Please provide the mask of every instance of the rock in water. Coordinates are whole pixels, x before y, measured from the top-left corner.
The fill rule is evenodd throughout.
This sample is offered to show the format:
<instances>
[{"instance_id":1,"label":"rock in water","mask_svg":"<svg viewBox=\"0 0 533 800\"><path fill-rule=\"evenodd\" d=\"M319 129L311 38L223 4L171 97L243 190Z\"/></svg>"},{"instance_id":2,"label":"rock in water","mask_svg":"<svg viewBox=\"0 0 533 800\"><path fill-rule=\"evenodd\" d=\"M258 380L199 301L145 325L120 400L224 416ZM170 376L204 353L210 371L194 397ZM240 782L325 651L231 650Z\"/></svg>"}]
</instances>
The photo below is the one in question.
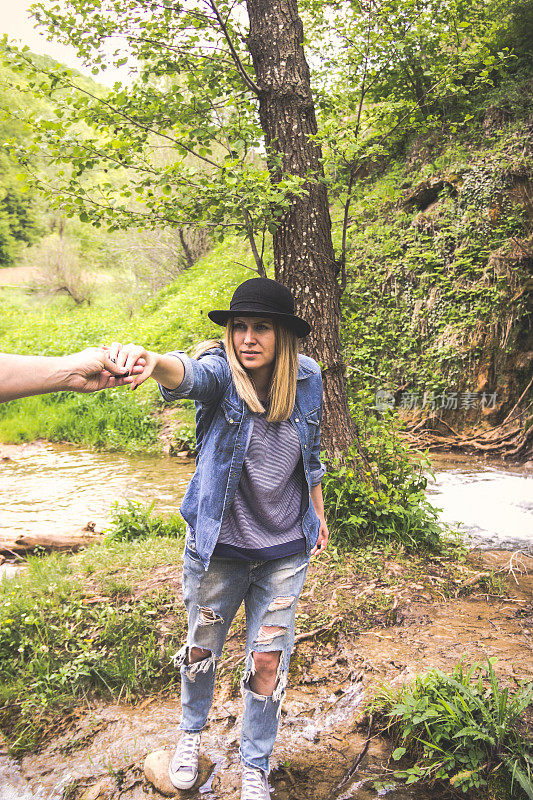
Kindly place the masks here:
<instances>
[{"instance_id":1,"label":"rock in water","mask_svg":"<svg viewBox=\"0 0 533 800\"><path fill-rule=\"evenodd\" d=\"M180 791L171 784L168 774L168 767L172 756L172 752L164 750L159 750L148 754L144 763L144 774L147 780L160 792L166 796L177 796Z\"/></svg>"},{"instance_id":2,"label":"rock in water","mask_svg":"<svg viewBox=\"0 0 533 800\"><path fill-rule=\"evenodd\" d=\"M148 754L144 763L144 774L147 780L162 794L168 797L181 797L185 798L190 797L190 790L182 791L175 788L170 781L168 774L168 767L174 751L159 750ZM199 758L199 773L197 781L193 789L200 787L207 779L213 768L213 763L207 758L201 754Z\"/></svg>"}]
</instances>

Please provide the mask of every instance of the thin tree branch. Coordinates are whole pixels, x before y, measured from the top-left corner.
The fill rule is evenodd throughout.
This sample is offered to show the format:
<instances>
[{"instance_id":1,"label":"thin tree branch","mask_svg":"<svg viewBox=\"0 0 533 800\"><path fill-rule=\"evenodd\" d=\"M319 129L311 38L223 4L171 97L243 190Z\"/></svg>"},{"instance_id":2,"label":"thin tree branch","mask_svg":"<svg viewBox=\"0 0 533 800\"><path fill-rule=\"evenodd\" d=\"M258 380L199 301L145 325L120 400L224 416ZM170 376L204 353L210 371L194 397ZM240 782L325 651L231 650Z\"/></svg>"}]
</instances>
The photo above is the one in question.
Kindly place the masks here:
<instances>
[{"instance_id":1,"label":"thin tree branch","mask_svg":"<svg viewBox=\"0 0 533 800\"><path fill-rule=\"evenodd\" d=\"M257 271L261 277L267 277L262 257L258 252L255 240L252 221L249 213L244 207L242 210L246 231L257 267Z\"/></svg>"},{"instance_id":2,"label":"thin tree branch","mask_svg":"<svg viewBox=\"0 0 533 800\"><path fill-rule=\"evenodd\" d=\"M38 187L48 192L52 195L57 194L61 191L61 194L76 198L81 198L83 202L105 211L115 211L133 218L140 218L157 220L163 222L168 225L198 225L198 219L180 219L151 212L147 213L125 208L121 208L117 209L108 203L100 202L84 194L83 195L63 187L60 190L56 187L41 180L34 175L35 182ZM237 228L242 227L242 223L236 222L210 222L202 220L201 225L216 228Z\"/></svg>"},{"instance_id":3,"label":"thin tree branch","mask_svg":"<svg viewBox=\"0 0 533 800\"><path fill-rule=\"evenodd\" d=\"M229 66L233 69L235 66L234 61L222 56L218 57L201 52L192 52L168 43L142 36L124 35L124 39L129 42L139 42L154 45L160 48L164 48L179 55L207 60L214 62L217 64L223 64ZM213 47L212 49L224 52L222 48Z\"/></svg>"},{"instance_id":4,"label":"thin tree branch","mask_svg":"<svg viewBox=\"0 0 533 800\"><path fill-rule=\"evenodd\" d=\"M340 782L335 787L328 800L332 800L336 797L338 793L348 782L352 778L365 755L368 749L371 737L371 731L373 718L370 714L369 719L367 736L362 749L358 755L354 763Z\"/></svg>"},{"instance_id":5,"label":"thin tree branch","mask_svg":"<svg viewBox=\"0 0 533 800\"><path fill-rule=\"evenodd\" d=\"M346 268L347 234L350 207L352 198L353 186L360 166L351 166L349 179L347 197L344 208L343 220L341 252L340 261L341 277L340 284L341 294L345 290L347 281ZM354 135L357 140L360 128L363 105L367 90L366 83L370 51L370 25L367 26L367 37L365 53L363 73Z\"/></svg>"},{"instance_id":6,"label":"thin tree branch","mask_svg":"<svg viewBox=\"0 0 533 800\"><path fill-rule=\"evenodd\" d=\"M226 40L237 69L241 77L245 83L256 95L260 95L260 88L253 80L246 71L232 42L227 26L220 13L216 4L215 0L208 0Z\"/></svg>"},{"instance_id":7,"label":"thin tree branch","mask_svg":"<svg viewBox=\"0 0 533 800\"><path fill-rule=\"evenodd\" d=\"M259 270L255 268L237 261L235 261L231 262L237 265L250 270L257 274L259 274ZM264 277L266 276L261 276Z\"/></svg>"}]
</instances>

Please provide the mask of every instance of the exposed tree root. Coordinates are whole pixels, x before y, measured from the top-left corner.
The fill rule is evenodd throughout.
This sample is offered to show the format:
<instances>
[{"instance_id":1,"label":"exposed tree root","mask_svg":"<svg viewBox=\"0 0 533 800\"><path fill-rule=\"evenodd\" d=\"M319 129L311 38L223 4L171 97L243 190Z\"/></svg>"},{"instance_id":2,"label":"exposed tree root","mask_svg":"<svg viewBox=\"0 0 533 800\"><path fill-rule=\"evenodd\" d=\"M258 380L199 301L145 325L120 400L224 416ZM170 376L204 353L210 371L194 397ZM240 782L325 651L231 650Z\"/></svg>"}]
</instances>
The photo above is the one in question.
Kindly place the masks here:
<instances>
[{"instance_id":1,"label":"exposed tree root","mask_svg":"<svg viewBox=\"0 0 533 800\"><path fill-rule=\"evenodd\" d=\"M533 378L522 394L519 400L501 423L491 428L472 434L460 433L435 413L408 426L400 434L409 446L419 449L427 449L431 452L463 452L467 454L480 454L497 456L505 460L522 463L533 458L533 434L532 415L526 413L533 400L523 410L516 408L531 386ZM443 426L451 433L442 433Z\"/></svg>"},{"instance_id":2,"label":"exposed tree root","mask_svg":"<svg viewBox=\"0 0 533 800\"><path fill-rule=\"evenodd\" d=\"M366 754L370 743L373 718L371 714L369 718L367 737L364 744L354 763L349 770L335 788L329 798L329 800L335 800L340 790L348 783L355 773L359 765Z\"/></svg>"}]
</instances>

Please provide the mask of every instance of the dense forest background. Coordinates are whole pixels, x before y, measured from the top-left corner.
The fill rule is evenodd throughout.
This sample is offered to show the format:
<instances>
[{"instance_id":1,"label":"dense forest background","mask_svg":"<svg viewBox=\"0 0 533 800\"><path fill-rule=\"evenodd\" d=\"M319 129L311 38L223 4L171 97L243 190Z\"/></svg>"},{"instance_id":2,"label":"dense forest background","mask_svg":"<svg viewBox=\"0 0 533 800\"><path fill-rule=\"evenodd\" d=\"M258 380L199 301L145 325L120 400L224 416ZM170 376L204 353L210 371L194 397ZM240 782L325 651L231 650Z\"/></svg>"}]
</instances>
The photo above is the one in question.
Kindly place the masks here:
<instances>
[{"instance_id":1,"label":"dense forest background","mask_svg":"<svg viewBox=\"0 0 533 800\"><path fill-rule=\"evenodd\" d=\"M464 6L460 3L388 3L380 16L332 4L300 3L312 76L336 252L346 275L341 330L351 409L374 408L378 390L406 421L440 417L454 432L498 425L523 397L531 375L532 165L531 117L533 4L523 0ZM205 313L227 303L236 284L257 270L257 241L267 273L273 276L272 235L276 228L276 202L283 208L299 187L266 188L264 152L250 113L233 118L237 101L229 86L224 122L249 126L231 145L223 186L187 154L167 153L159 135L151 137L152 165L133 163L131 135L122 126L91 111L99 99L126 107L124 88L108 89L45 57L17 51L3 42L0 181L0 348L7 352L58 354L113 340L138 341L153 349L187 348L200 339L219 334ZM134 396L125 390L94 397L59 395L14 402L1 409L0 437L11 442L43 437L135 450L159 447L160 407L155 390L147 386ZM152 75L151 102L177 87L190 124L194 85L183 70L172 79ZM256 241L246 226L232 225L232 206L249 209ZM196 139L206 138L204 153L218 150L213 133L196 131ZM171 217L186 208L195 212L182 224ZM127 102L141 94L133 82ZM185 408L180 419L191 420Z\"/></svg>"}]
</instances>

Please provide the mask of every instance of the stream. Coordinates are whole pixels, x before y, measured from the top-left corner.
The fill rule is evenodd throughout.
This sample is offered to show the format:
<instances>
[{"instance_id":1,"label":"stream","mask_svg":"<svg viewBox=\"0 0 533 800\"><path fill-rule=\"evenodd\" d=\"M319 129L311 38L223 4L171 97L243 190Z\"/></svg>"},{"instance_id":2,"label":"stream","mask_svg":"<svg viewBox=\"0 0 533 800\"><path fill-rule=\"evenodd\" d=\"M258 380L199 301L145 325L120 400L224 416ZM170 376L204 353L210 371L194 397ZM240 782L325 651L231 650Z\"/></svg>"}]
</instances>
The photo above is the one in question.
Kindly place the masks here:
<instances>
[{"instance_id":1,"label":"stream","mask_svg":"<svg viewBox=\"0 0 533 800\"><path fill-rule=\"evenodd\" d=\"M533 469L528 466L507 465L500 462L488 462L470 455L456 454L431 454L435 482L428 474L428 486L426 491L429 501L437 508L442 508L440 519L458 529L467 543L479 549L523 550L529 553L533 552Z\"/></svg>"},{"instance_id":2,"label":"stream","mask_svg":"<svg viewBox=\"0 0 533 800\"><path fill-rule=\"evenodd\" d=\"M110 521L114 502L129 499L150 503L154 499L156 512L176 511L194 468L192 459L100 452L72 446L46 443L6 448L0 464L0 531L5 534L73 532L94 521L97 531L103 531ZM519 549L531 552L533 548L533 471L530 467L488 463L474 456L432 455L435 482L428 474L427 497L435 507L442 508L441 519L459 529L465 540L480 549Z\"/></svg>"}]
</instances>

